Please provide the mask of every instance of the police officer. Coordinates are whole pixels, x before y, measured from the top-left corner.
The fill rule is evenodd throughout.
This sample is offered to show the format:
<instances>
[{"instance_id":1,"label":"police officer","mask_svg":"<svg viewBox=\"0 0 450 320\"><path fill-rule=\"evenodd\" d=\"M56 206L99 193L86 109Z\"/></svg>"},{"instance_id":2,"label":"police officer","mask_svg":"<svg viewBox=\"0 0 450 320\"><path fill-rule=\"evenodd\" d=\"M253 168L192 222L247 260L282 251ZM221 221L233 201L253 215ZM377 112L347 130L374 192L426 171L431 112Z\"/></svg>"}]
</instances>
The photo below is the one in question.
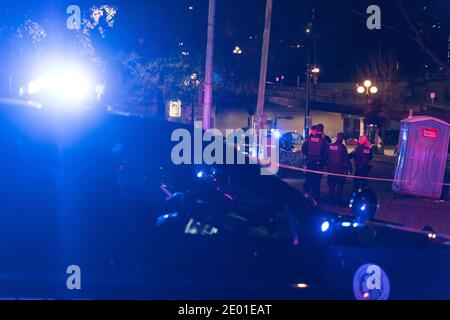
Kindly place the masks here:
<instances>
[{"instance_id":1,"label":"police officer","mask_svg":"<svg viewBox=\"0 0 450 320\"><path fill-rule=\"evenodd\" d=\"M350 172L352 167L349 155L346 147L343 143L345 138L343 133L339 133L336 138L335 142L328 146L327 150L327 154L326 171L331 173L340 174L346 174ZM328 176L329 196L330 205L335 206L337 205L342 206L345 204L342 202L343 190L345 181L345 177L337 176Z\"/></svg>"},{"instance_id":2,"label":"police officer","mask_svg":"<svg viewBox=\"0 0 450 320\"><path fill-rule=\"evenodd\" d=\"M373 157L371 145L369 140L366 135L359 138L358 145L349 157L354 159L355 167L355 176L368 177L371 166L370 163ZM354 181L354 191L365 188L367 185L367 180L363 179L359 179L355 178Z\"/></svg>"},{"instance_id":3,"label":"police officer","mask_svg":"<svg viewBox=\"0 0 450 320\"><path fill-rule=\"evenodd\" d=\"M306 157L306 168L309 170L322 171L324 167L326 158L326 152L327 144L323 136L323 130L317 126L313 126L312 130L312 134L305 140L302 146L302 152ZM318 201L320 197L320 184L322 175L320 174L307 172L305 175L304 191L311 193L314 198Z\"/></svg>"},{"instance_id":4,"label":"police officer","mask_svg":"<svg viewBox=\"0 0 450 320\"><path fill-rule=\"evenodd\" d=\"M310 133L309 137L304 140L301 150L302 153L306 159L305 166L303 167L307 168L307 158L306 151L307 147L305 147L305 144L307 140L311 137L316 135L317 133L317 127L318 126L314 125L310 128ZM304 181L303 191L306 192L311 193L312 191L311 179L310 178L308 174L309 173L305 173L305 183Z\"/></svg>"},{"instance_id":5,"label":"police officer","mask_svg":"<svg viewBox=\"0 0 450 320\"><path fill-rule=\"evenodd\" d=\"M317 127L322 133L323 136L325 140L328 144L331 144L332 142L331 138L327 135L325 133L325 126L322 124L318 124Z\"/></svg>"}]
</instances>

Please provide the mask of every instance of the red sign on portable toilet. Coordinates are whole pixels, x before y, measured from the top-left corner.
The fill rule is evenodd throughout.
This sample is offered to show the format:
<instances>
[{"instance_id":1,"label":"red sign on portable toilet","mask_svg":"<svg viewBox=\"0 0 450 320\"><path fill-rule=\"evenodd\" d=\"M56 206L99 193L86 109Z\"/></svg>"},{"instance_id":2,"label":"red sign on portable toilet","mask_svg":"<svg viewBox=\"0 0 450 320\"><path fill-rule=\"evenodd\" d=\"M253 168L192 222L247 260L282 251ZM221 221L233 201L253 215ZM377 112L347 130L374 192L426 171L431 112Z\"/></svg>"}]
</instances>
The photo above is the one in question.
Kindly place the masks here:
<instances>
[{"instance_id":1,"label":"red sign on portable toilet","mask_svg":"<svg viewBox=\"0 0 450 320\"><path fill-rule=\"evenodd\" d=\"M422 137L424 138L437 139L438 137L438 129L436 128L422 128Z\"/></svg>"}]
</instances>

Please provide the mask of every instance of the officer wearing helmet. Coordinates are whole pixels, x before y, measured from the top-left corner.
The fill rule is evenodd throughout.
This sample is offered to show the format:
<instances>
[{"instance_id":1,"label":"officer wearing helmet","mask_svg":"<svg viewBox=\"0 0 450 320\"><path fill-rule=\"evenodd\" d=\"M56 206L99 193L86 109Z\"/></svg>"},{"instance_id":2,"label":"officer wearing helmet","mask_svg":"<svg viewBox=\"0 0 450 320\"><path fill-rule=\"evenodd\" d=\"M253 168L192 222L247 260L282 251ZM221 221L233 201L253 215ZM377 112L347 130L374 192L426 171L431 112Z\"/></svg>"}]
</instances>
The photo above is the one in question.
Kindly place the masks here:
<instances>
[{"instance_id":1,"label":"officer wearing helmet","mask_svg":"<svg viewBox=\"0 0 450 320\"><path fill-rule=\"evenodd\" d=\"M372 149L371 144L367 136L361 136L358 141L358 145L355 149L350 155L350 158L354 159L355 167L355 176L368 177L371 166L370 164L373 157ZM355 178L354 181L354 191L365 188L367 185L367 180L363 179L359 179Z\"/></svg>"},{"instance_id":2,"label":"officer wearing helmet","mask_svg":"<svg viewBox=\"0 0 450 320\"><path fill-rule=\"evenodd\" d=\"M345 139L344 133L338 133L337 137L334 143L330 144L327 149L327 154L326 171L330 173L340 174L341 175L346 174L352 171L352 167L349 155L346 147L343 143ZM339 176L335 176L329 175L327 181L329 189L329 200L331 205L334 206L338 205L343 206L344 204L342 200L345 177Z\"/></svg>"},{"instance_id":3,"label":"officer wearing helmet","mask_svg":"<svg viewBox=\"0 0 450 320\"><path fill-rule=\"evenodd\" d=\"M304 142L302 146L302 152L306 158L306 168L309 170L318 171L322 171L324 167L326 158L326 149L328 145L325 140L323 136L323 130L317 126L313 126L311 129L311 134ZM322 175L320 174L307 172L305 175L304 191L310 193L318 201L320 197L320 184Z\"/></svg>"}]
</instances>

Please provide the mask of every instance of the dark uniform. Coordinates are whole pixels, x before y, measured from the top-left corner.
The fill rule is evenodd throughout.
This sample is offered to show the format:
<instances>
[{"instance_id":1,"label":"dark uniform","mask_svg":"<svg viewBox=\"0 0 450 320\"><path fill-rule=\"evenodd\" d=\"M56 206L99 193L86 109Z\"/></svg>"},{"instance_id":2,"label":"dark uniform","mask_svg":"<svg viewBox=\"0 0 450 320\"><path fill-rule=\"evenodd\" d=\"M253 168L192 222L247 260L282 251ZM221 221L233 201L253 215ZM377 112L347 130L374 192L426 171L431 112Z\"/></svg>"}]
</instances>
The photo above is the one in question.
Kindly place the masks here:
<instances>
[{"instance_id":1,"label":"dark uniform","mask_svg":"<svg viewBox=\"0 0 450 320\"><path fill-rule=\"evenodd\" d=\"M328 144L331 144L332 142L331 138L328 135L324 134L325 126L323 124L319 124L316 126L318 131L321 132L322 132L322 134L325 140Z\"/></svg>"},{"instance_id":2,"label":"dark uniform","mask_svg":"<svg viewBox=\"0 0 450 320\"><path fill-rule=\"evenodd\" d=\"M308 137L304 142L302 146L302 152L306 157L306 163L307 169L317 171L322 171L324 167L326 158L326 149L328 145L324 138L321 134L316 134ZM309 193L318 201L320 197L320 185L322 174L310 173L306 172L305 177L304 191Z\"/></svg>"},{"instance_id":3,"label":"dark uniform","mask_svg":"<svg viewBox=\"0 0 450 320\"><path fill-rule=\"evenodd\" d=\"M370 147L363 145L358 145L354 151L349 156L354 159L355 167L355 176L368 177L371 166L370 163L373 157L372 150ZM367 187L367 180L363 179L358 179L354 178L354 192L361 188Z\"/></svg>"},{"instance_id":4,"label":"dark uniform","mask_svg":"<svg viewBox=\"0 0 450 320\"><path fill-rule=\"evenodd\" d=\"M340 140L328 146L327 150L327 154L326 171L331 173L342 174L346 174L347 172L351 172L352 165L351 164L349 155L346 146ZM345 181L345 177L333 176L328 176L329 198L331 205L343 205L342 201L343 191Z\"/></svg>"}]
</instances>

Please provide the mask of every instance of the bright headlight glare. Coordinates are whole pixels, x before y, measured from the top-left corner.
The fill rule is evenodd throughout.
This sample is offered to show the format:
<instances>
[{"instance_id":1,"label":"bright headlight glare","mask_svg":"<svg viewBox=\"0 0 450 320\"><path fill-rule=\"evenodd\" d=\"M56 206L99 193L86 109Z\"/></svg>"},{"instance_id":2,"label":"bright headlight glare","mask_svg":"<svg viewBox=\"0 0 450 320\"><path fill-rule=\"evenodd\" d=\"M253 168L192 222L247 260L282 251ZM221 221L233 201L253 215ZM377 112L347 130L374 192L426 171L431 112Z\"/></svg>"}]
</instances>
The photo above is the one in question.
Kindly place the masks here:
<instances>
[{"instance_id":1,"label":"bright headlight glare","mask_svg":"<svg viewBox=\"0 0 450 320\"><path fill-rule=\"evenodd\" d=\"M328 221L324 221L321 226L321 231L324 232L328 231L328 230L330 227L330 223Z\"/></svg>"},{"instance_id":2,"label":"bright headlight glare","mask_svg":"<svg viewBox=\"0 0 450 320\"><path fill-rule=\"evenodd\" d=\"M65 66L64 66L47 71L42 77L41 77L29 83L28 88L28 92L30 95L34 95L43 93L60 102L69 103L77 103L87 98L91 92L94 96L96 93L96 88L89 75L78 68Z\"/></svg>"},{"instance_id":3,"label":"bright headlight glare","mask_svg":"<svg viewBox=\"0 0 450 320\"><path fill-rule=\"evenodd\" d=\"M41 92L49 87L49 79L46 77L42 77L40 78L35 80L29 83L28 88L28 94L33 95L37 94Z\"/></svg>"},{"instance_id":4,"label":"bright headlight glare","mask_svg":"<svg viewBox=\"0 0 450 320\"><path fill-rule=\"evenodd\" d=\"M89 77L82 73L75 70L67 70L59 75L54 77L55 82L54 85L54 93L65 100L76 102L83 99L88 95L91 85Z\"/></svg>"}]
</instances>

